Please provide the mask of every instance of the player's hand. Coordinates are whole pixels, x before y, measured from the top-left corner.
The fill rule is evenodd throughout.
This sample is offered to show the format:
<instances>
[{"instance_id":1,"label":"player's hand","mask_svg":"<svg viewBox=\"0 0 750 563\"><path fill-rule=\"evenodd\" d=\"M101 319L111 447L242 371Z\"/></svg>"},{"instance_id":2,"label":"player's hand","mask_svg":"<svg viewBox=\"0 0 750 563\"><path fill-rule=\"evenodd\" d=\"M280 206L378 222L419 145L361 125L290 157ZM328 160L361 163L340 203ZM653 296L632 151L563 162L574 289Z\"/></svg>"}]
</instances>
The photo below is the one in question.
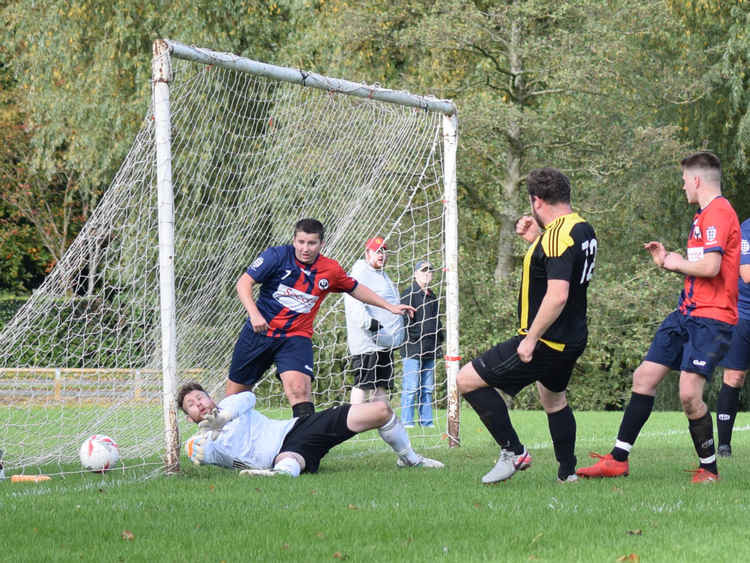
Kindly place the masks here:
<instances>
[{"instance_id":1,"label":"player's hand","mask_svg":"<svg viewBox=\"0 0 750 563\"><path fill-rule=\"evenodd\" d=\"M515 233L528 242L532 242L536 239L540 232L538 224L532 216L523 216L515 223Z\"/></svg>"},{"instance_id":2,"label":"player's hand","mask_svg":"<svg viewBox=\"0 0 750 563\"><path fill-rule=\"evenodd\" d=\"M188 439L185 445L186 453L193 464L198 465L204 464L205 459L205 452L204 447L206 438L201 432Z\"/></svg>"},{"instance_id":3,"label":"player's hand","mask_svg":"<svg viewBox=\"0 0 750 563\"><path fill-rule=\"evenodd\" d=\"M198 425L199 433L212 440L216 440L224 426L235 417L233 412L226 410L220 410L216 408L204 417L204 418Z\"/></svg>"},{"instance_id":4,"label":"player's hand","mask_svg":"<svg viewBox=\"0 0 750 563\"><path fill-rule=\"evenodd\" d=\"M264 317L260 314L255 315L251 314L250 319L251 324L255 333L264 333L268 331L269 327Z\"/></svg>"},{"instance_id":5,"label":"player's hand","mask_svg":"<svg viewBox=\"0 0 750 563\"><path fill-rule=\"evenodd\" d=\"M658 266L663 267L664 263L667 253L662 243L655 241L651 241L644 244L644 248L649 252L653 260Z\"/></svg>"},{"instance_id":6,"label":"player's hand","mask_svg":"<svg viewBox=\"0 0 750 563\"><path fill-rule=\"evenodd\" d=\"M409 305L403 304L397 305L391 305L388 310L392 313L396 315L400 315L407 314L411 318L412 318L416 310L415 308Z\"/></svg>"},{"instance_id":7,"label":"player's hand","mask_svg":"<svg viewBox=\"0 0 750 563\"><path fill-rule=\"evenodd\" d=\"M536 341L527 336L523 339L522 339L517 348L517 353L520 360L524 363L529 363L532 359L534 350L536 346Z\"/></svg>"}]
</instances>

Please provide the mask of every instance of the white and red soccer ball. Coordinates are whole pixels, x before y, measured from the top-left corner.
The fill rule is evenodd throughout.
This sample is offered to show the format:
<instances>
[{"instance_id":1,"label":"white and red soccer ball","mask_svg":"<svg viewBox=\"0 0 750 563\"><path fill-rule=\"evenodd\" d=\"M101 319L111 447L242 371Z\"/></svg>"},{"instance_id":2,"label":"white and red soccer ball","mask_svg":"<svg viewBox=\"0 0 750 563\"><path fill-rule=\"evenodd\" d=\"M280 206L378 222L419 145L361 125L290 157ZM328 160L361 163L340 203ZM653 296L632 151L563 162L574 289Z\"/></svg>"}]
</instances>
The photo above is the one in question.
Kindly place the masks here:
<instances>
[{"instance_id":1,"label":"white and red soccer ball","mask_svg":"<svg viewBox=\"0 0 750 563\"><path fill-rule=\"evenodd\" d=\"M104 472L114 467L119 460L119 449L117 443L111 438L105 435L95 434L86 439L81 446L79 453L81 463L84 468L94 472Z\"/></svg>"}]
</instances>

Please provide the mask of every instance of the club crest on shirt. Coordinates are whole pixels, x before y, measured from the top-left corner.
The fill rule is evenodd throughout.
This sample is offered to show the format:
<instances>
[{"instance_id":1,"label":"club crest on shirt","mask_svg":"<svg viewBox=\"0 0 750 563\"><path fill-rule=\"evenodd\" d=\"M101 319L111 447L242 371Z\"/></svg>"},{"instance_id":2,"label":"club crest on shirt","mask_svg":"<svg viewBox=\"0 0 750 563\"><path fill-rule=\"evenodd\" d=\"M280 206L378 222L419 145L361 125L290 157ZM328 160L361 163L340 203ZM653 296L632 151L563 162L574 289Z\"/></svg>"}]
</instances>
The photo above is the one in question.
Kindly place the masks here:
<instances>
[{"instance_id":1,"label":"club crest on shirt","mask_svg":"<svg viewBox=\"0 0 750 563\"><path fill-rule=\"evenodd\" d=\"M706 234L707 242L714 242L716 239L717 230L716 227L712 226L706 229Z\"/></svg>"},{"instance_id":2,"label":"club crest on shirt","mask_svg":"<svg viewBox=\"0 0 750 563\"><path fill-rule=\"evenodd\" d=\"M263 263L264 261L263 257L258 257L251 265L250 267L254 269L256 269L260 267Z\"/></svg>"},{"instance_id":3,"label":"club crest on shirt","mask_svg":"<svg viewBox=\"0 0 750 563\"><path fill-rule=\"evenodd\" d=\"M325 291L329 286L329 282L326 278L322 278L318 281L318 285L319 289Z\"/></svg>"}]
</instances>

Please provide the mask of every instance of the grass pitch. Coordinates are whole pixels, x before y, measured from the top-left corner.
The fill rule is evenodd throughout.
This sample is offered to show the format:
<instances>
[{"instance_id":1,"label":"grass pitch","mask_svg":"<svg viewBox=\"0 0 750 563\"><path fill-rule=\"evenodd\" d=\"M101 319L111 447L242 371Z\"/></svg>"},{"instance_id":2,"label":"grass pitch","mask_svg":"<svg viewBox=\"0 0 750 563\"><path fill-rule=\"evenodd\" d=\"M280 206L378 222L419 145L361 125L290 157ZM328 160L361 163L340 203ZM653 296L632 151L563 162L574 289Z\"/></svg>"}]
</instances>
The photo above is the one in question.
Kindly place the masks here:
<instances>
[{"instance_id":1,"label":"grass pitch","mask_svg":"<svg viewBox=\"0 0 750 563\"><path fill-rule=\"evenodd\" d=\"M469 408L463 411L461 449L431 448L417 442L417 449L446 463L446 470L396 469L394 455L383 449L367 454L372 443L346 444L327 455L318 474L293 478L239 478L236 472L210 467L192 467L184 458L182 475L134 481L118 473L73 475L38 484L0 483L0 559L10 561L415 561L734 561L750 559L746 521L750 515L748 460L750 456L750 415L739 413L733 440L734 458L720 461L720 482L694 486L685 470L698 466L683 414L659 412L652 414L633 451L630 477L561 485L556 482L556 465L543 412L512 411L513 423L533 456L533 467L496 486L484 486L478 480L496 461L497 447ZM588 464L588 451L610 451L622 413L579 412L577 416L579 465Z\"/></svg>"}]
</instances>

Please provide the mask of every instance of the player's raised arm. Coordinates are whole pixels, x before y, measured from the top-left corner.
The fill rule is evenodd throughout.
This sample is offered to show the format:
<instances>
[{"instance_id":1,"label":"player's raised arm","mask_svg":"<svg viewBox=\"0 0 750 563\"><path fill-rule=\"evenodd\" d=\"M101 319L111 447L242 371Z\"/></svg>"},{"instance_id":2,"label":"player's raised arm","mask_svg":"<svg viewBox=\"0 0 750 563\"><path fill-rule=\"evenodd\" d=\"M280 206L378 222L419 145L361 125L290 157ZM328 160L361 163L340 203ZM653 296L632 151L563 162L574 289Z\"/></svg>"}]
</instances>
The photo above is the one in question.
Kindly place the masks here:
<instances>
[{"instance_id":1,"label":"player's raised arm","mask_svg":"<svg viewBox=\"0 0 750 563\"><path fill-rule=\"evenodd\" d=\"M389 303L362 283L359 283L355 289L350 294L358 300L368 304L383 308L396 315L401 315L405 313L412 317L415 311L415 308L407 304L393 304Z\"/></svg>"},{"instance_id":2,"label":"player's raised arm","mask_svg":"<svg viewBox=\"0 0 750 563\"><path fill-rule=\"evenodd\" d=\"M706 278L712 278L719 274L721 268L722 256L720 252L711 252L705 253L701 259L696 261L689 261L676 252L668 252L665 257L662 267L667 270L680 273L687 276Z\"/></svg>"},{"instance_id":3,"label":"player's raised arm","mask_svg":"<svg viewBox=\"0 0 750 563\"><path fill-rule=\"evenodd\" d=\"M255 280L250 275L245 272L240 277L237 282L236 287L239 299L246 310L249 316L254 332L259 333L265 333L269 328L267 322L258 309L253 296L253 288L255 284Z\"/></svg>"}]
</instances>

